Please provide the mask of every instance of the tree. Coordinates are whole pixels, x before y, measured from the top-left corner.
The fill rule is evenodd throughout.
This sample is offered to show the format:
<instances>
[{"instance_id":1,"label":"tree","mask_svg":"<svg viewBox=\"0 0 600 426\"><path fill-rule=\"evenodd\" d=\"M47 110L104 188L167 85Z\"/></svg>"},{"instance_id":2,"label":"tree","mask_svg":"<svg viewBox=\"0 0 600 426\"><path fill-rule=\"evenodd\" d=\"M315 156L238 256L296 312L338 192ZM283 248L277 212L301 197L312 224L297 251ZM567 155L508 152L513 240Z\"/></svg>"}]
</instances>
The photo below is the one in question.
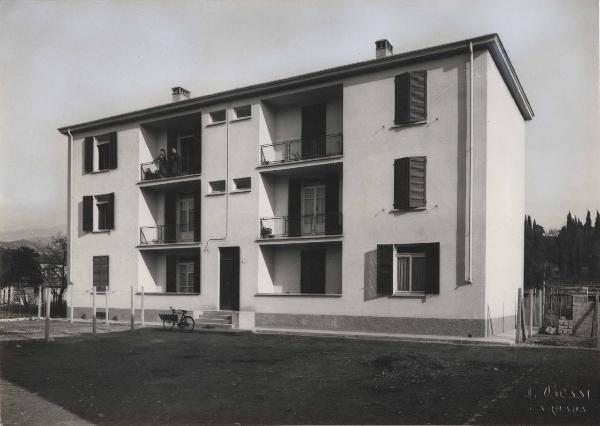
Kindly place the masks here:
<instances>
[{"instance_id":1,"label":"tree","mask_svg":"<svg viewBox=\"0 0 600 426\"><path fill-rule=\"evenodd\" d=\"M52 238L50 243L45 248L41 256L41 272L45 283L51 287L53 295L61 301L67 286L67 241L64 235L59 234Z\"/></svg>"}]
</instances>

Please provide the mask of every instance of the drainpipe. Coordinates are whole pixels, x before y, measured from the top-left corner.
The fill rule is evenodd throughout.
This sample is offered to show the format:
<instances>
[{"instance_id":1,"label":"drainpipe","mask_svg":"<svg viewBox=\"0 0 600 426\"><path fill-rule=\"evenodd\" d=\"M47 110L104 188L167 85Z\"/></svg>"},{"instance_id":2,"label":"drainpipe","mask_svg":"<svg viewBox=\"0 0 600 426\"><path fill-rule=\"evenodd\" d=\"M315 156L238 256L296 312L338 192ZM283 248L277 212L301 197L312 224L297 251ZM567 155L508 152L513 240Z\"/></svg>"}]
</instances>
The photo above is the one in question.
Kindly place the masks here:
<instances>
[{"instance_id":1,"label":"drainpipe","mask_svg":"<svg viewBox=\"0 0 600 426\"><path fill-rule=\"evenodd\" d=\"M67 267L66 269L67 285L70 292L70 299L71 303L70 307L70 321L73 322L73 292L74 290L70 280L71 274L71 202L72 180L72 154L73 136L69 128L67 129L68 139L68 171L67 194Z\"/></svg>"},{"instance_id":2,"label":"drainpipe","mask_svg":"<svg viewBox=\"0 0 600 426\"><path fill-rule=\"evenodd\" d=\"M228 229L229 195L229 107L226 107L226 169L225 192L226 211L225 214L225 233L223 237L214 238L210 238L206 240L204 251L208 251L208 245L210 241L221 241L226 239L228 235Z\"/></svg>"},{"instance_id":3,"label":"drainpipe","mask_svg":"<svg viewBox=\"0 0 600 426\"><path fill-rule=\"evenodd\" d=\"M468 262L465 280L465 284L472 284L472 235L473 195L473 135L474 127L473 120L474 112L473 114L474 93L473 95L474 85L473 81L474 77L473 63L474 65L473 54L473 45L471 41L469 44L469 113L469 133L468 144L469 166L469 179L468 183L469 191L467 240L468 248Z\"/></svg>"}]
</instances>

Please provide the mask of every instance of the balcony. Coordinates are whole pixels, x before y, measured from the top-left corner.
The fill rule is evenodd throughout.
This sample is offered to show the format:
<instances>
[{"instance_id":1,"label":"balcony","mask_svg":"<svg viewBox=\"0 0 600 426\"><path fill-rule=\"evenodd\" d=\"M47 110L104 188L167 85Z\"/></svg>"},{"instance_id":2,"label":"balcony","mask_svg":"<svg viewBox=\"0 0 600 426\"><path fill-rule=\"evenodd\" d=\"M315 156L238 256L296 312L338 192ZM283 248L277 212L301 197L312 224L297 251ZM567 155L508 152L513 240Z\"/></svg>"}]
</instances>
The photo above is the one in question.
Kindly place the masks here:
<instances>
[{"instance_id":1,"label":"balcony","mask_svg":"<svg viewBox=\"0 0 600 426\"><path fill-rule=\"evenodd\" d=\"M320 137L299 139L280 142L274 144L260 145L260 166L288 164L302 161L324 159L339 157L343 154L343 137L341 133L336 134L326 135Z\"/></svg>"},{"instance_id":2,"label":"balcony","mask_svg":"<svg viewBox=\"0 0 600 426\"><path fill-rule=\"evenodd\" d=\"M199 165L194 165L190 159L183 158L176 160L165 160L163 161L157 160L140 164L140 182L144 182L161 180L178 177L183 177L192 175L196 175L200 173L200 169Z\"/></svg>"},{"instance_id":3,"label":"balcony","mask_svg":"<svg viewBox=\"0 0 600 426\"><path fill-rule=\"evenodd\" d=\"M341 235L343 231L342 222L342 212L331 213L293 216L284 216L265 218L260 218L260 239L264 240L301 237L324 236L337 236Z\"/></svg>"},{"instance_id":4,"label":"balcony","mask_svg":"<svg viewBox=\"0 0 600 426\"><path fill-rule=\"evenodd\" d=\"M191 224L177 224L175 225L166 225L148 226L140 227L140 242L139 247L158 247L166 245L177 245L177 247L181 246L199 244L199 233L195 226Z\"/></svg>"}]
</instances>

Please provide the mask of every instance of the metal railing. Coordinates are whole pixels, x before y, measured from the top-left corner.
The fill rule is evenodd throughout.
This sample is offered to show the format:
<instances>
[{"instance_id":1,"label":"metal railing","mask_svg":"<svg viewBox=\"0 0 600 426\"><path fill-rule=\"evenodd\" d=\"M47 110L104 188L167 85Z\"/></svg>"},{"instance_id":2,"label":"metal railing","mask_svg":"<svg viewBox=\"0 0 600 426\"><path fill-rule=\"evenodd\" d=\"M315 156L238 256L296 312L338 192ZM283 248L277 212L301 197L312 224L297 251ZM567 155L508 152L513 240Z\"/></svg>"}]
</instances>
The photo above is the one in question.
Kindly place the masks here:
<instances>
[{"instance_id":1,"label":"metal railing","mask_svg":"<svg viewBox=\"0 0 600 426\"><path fill-rule=\"evenodd\" d=\"M261 160L260 158L261 165L275 164L279 164L303 160L322 158L343 155L343 137L340 132L339 134L325 135L319 137L294 140L280 142L273 144L261 145L260 148Z\"/></svg>"},{"instance_id":2,"label":"metal railing","mask_svg":"<svg viewBox=\"0 0 600 426\"><path fill-rule=\"evenodd\" d=\"M185 158L180 159L167 159L162 161L158 160L142 163L140 165L140 180L145 181L158 180L166 178L196 174L200 173L200 167L193 165L191 159Z\"/></svg>"},{"instance_id":3,"label":"metal railing","mask_svg":"<svg viewBox=\"0 0 600 426\"><path fill-rule=\"evenodd\" d=\"M283 216L260 218L260 239L317 235L337 235L343 233L342 218L342 213L338 212L334 213L330 213L311 215Z\"/></svg>"},{"instance_id":4,"label":"metal railing","mask_svg":"<svg viewBox=\"0 0 600 426\"><path fill-rule=\"evenodd\" d=\"M140 227L140 245L169 244L183 242L199 242L198 234L195 225L185 225L177 224L175 225L168 225L146 226Z\"/></svg>"}]
</instances>

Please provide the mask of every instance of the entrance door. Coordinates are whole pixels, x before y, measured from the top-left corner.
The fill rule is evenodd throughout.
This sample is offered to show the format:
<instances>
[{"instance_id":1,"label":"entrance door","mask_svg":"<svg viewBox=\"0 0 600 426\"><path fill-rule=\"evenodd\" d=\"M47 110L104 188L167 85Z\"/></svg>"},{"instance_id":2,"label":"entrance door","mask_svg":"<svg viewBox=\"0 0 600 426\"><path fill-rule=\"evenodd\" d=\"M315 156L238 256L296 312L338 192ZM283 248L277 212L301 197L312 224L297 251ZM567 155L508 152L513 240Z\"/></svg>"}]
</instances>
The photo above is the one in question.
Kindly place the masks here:
<instances>
[{"instance_id":1,"label":"entrance door","mask_svg":"<svg viewBox=\"0 0 600 426\"><path fill-rule=\"evenodd\" d=\"M321 184L307 184L303 187L302 206L302 234L306 235L319 234L325 234L325 185Z\"/></svg>"},{"instance_id":2,"label":"entrance door","mask_svg":"<svg viewBox=\"0 0 600 426\"><path fill-rule=\"evenodd\" d=\"M222 247L220 250L220 309L238 311L239 309L239 296L240 288L239 275L240 253L239 247Z\"/></svg>"},{"instance_id":3,"label":"entrance door","mask_svg":"<svg viewBox=\"0 0 600 426\"><path fill-rule=\"evenodd\" d=\"M302 159L322 157L325 156L326 148L326 104L317 104L302 107Z\"/></svg>"},{"instance_id":4,"label":"entrance door","mask_svg":"<svg viewBox=\"0 0 600 426\"><path fill-rule=\"evenodd\" d=\"M178 204L178 216L179 218L178 241L194 241L194 221L195 213L193 196L186 196L179 197Z\"/></svg>"},{"instance_id":5,"label":"entrance door","mask_svg":"<svg viewBox=\"0 0 600 426\"><path fill-rule=\"evenodd\" d=\"M326 254L325 250L303 250L301 253L301 292L304 293L325 294L326 290L325 289L326 273L325 266Z\"/></svg>"}]
</instances>

